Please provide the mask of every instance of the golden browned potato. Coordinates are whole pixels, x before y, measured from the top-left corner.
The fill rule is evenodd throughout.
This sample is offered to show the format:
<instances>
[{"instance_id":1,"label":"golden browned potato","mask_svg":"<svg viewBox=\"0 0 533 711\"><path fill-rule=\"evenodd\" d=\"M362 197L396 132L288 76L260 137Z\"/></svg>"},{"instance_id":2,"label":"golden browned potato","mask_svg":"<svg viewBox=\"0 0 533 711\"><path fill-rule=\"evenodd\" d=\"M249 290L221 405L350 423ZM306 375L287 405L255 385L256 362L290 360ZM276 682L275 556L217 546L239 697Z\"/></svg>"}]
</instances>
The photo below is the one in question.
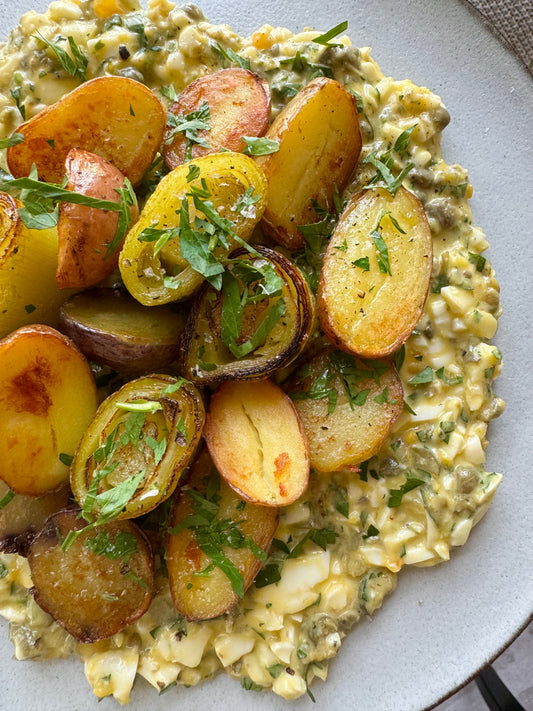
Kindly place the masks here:
<instances>
[{"instance_id":1,"label":"golden browned potato","mask_svg":"<svg viewBox=\"0 0 533 711\"><path fill-rule=\"evenodd\" d=\"M0 342L0 440L3 444L0 459L0 478L17 494L38 496L60 487L69 477L69 467L61 459L73 455L80 439L96 410L98 402L95 382L87 362L84 357L70 340L62 334L46 326L34 325L20 328Z\"/></svg>"},{"instance_id":2,"label":"golden browned potato","mask_svg":"<svg viewBox=\"0 0 533 711\"><path fill-rule=\"evenodd\" d=\"M313 80L299 92L273 122L266 134L267 138L279 141L279 151L256 159L264 171L268 182L268 202L263 218L263 224L267 232L279 243L291 249L296 249L303 244L303 234L298 230L298 226L314 223L319 219L313 206L314 200L323 208L332 208L335 188L341 193L353 172L358 160L362 143L356 101L353 95L334 80L322 77Z\"/></svg>"},{"instance_id":3,"label":"golden browned potato","mask_svg":"<svg viewBox=\"0 0 533 711\"><path fill-rule=\"evenodd\" d=\"M59 329L75 342L88 359L106 365L120 372L130 373L153 372L170 365L177 357L180 339L185 327L185 315L166 306L144 307L127 293L107 288L88 290L74 296L61 306L59 318Z\"/></svg>"},{"instance_id":4,"label":"golden browned potato","mask_svg":"<svg viewBox=\"0 0 533 711\"><path fill-rule=\"evenodd\" d=\"M49 518L43 529L30 546L28 557L34 588L34 598L38 605L80 642L89 643L112 636L142 616L149 607L154 591L154 563L150 545L140 528L131 521L117 521L83 531L65 551L61 545L71 531L79 531L88 524L79 516L79 509L70 508L60 511Z\"/></svg>"},{"instance_id":5,"label":"golden browned potato","mask_svg":"<svg viewBox=\"0 0 533 711\"><path fill-rule=\"evenodd\" d=\"M186 485L182 487L175 501L169 520L170 532L167 545L167 560L170 590L177 610L188 620L212 619L226 612L236 603L250 585L258 572L269 548L276 529L279 517L279 508L260 506L242 500L218 475L208 451L204 449L191 467L190 477ZM217 531L224 542L213 557L208 556L205 540L209 531ZM205 517L195 525L189 517L197 510L203 510L201 505L206 499L213 512L213 518ZM221 565L213 565L214 559ZM227 544L230 539L234 545Z\"/></svg>"},{"instance_id":6,"label":"golden browned potato","mask_svg":"<svg viewBox=\"0 0 533 711\"><path fill-rule=\"evenodd\" d=\"M378 358L392 353L408 338L420 318L428 292L432 266L432 237L423 207L416 196L402 187L394 197L384 188L369 189L354 196L341 216L328 246L320 278L318 297L318 309L321 326L331 341L343 350L368 358Z\"/></svg>"},{"instance_id":7,"label":"golden browned potato","mask_svg":"<svg viewBox=\"0 0 533 711\"><path fill-rule=\"evenodd\" d=\"M288 382L286 388L296 407L309 441L311 467L326 472L353 469L377 452L403 408L403 388L396 370L386 361L363 361L341 351L328 350L319 354L303 365Z\"/></svg>"},{"instance_id":8,"label":"golden browned potato","mask_svg":"<svg viewBox=\"0 0 533 711\"><path fill-rule=\"evenodd\" d=\"M267 184L264 174L251 157L230 152L221 153L200 157L192 163L180 165L163 178L147 201L137 222L128 233L118 262L126 289L144 306L158 305L188 298L200 287L204 280L198 263L203 261L203 249L191 248L191 234L190 225L194 226L196 219L207 222L207 227L200 227L199 232L204 240L209 233L205 230L213 229L212 217L208 216L213 206L228 231L223 236L229 249L218 243L213 252L219 258L238 245L236 239L248 241L265 208ZM193 268L187 257L197 263L198 269ZM183 250L181 242L181 229L185 233ZM205 199L199 198L198 192L205 195ZM217 227L214 235L222 233ZM254 203L246 206L249 199Z\"/></svg>"},{"instance_id":9,"label":"golden browned potato","mask_svg":"<svg viewBox=\"0 0 533 711\"><path fill-rule=\"evenodd\" d=\"M291 503L303 493L308 484L309 466L308 444L301 422L291 401L279 387L269 380L257 381L238 381L226 382L219 386L212 397L204 431L206 442L216 467L227 483L246 500L268 506L283 506Z\"/></svg>"},{"instance_id":10,"label":"golden browned potato","mask_svg":"<svg viewBox=\"0 0 533 711\"><path fill-rule=\"evenodd\" d=\"M64 484L61 488L39 497L31 497L13 493L5 483L0 480L0 503L4 502L0 508L0 551L26 555L29 544L41 529L48 517L66 506L71 492L69 484Z\"/></svg>"},{"instance_id":11,"label":"golden browned potato","mask_svg":"<svg viewBox=\"0 0 533 711\"><path fill-rule=\"evenodd\" d=\"M261 136L267 130L270 116L270 94L266 83L252 72L242 68L235 67L221 70L201 77L190 84L181 92L177 100L170 108L170 114L182 119L193 114L208 125L208 129L197 130L198 142L189 141L183 131L173 131L172 116L170 117L163 154L164 160L171 169L189 159L217 152L224 149L240 153L245 147L242 136L256 137Z\"/></svg>"},{"instance_id":12,"label":"golden browned potato","mask_svg":"<svg viewBox=\"0 0 533 711\"><path fill-rule=\"evenodd\" d=\"M57 325L59 308L63 301L70 296L73 292L59 290L55 282L55 274L57 266L57 248L58 240L56 228L40 230L26 228L18 214L19 203L13 198L5 193L0 193L0 302L2 306L0 310L0 338L3 338L20 326L37 322L53 326Z\"/></svg>"},{"instance_id":13,"label":"golden browned potato","mask_svg":"<svg viewBox=\"0 0 533 711\"><path fill-rule=\"evenodd\" d=\"M58 265L56 275L56 283L59 288L84 288L94 285L112 273L117 268L119 252L125 237L115 244L115 234L117 230L119 219L118 213L91 207L64 202L60 207L58 226ZM67 189L93 198L120 203L120 197L116 190L124 187L124 176L114 165L97 155L81 149L72 149L67 156L65 164L65 171L68 178ZM138 216L138 208L136 204L130 207L131 222L135 222Z\"/></svg>"},{"instance_id":14,"label":"golden browned potato","mask_svg":"<svg viewBox=\"0 0 533 711\"><path fill-rule=\"evenodd\" d=\"M63 180L66 155L73 148L81 148L101 156L114 165L135 184L140 180L152 161L162 141L166 123L166 115L162 105L152 92L139 82L124 77L104 76L87 81L21 125L17 130L24 135L24 141L7 149L8 167L15 177L27 176L35 162L40 180L59 183Z\"/></svg>"}]
</instances>

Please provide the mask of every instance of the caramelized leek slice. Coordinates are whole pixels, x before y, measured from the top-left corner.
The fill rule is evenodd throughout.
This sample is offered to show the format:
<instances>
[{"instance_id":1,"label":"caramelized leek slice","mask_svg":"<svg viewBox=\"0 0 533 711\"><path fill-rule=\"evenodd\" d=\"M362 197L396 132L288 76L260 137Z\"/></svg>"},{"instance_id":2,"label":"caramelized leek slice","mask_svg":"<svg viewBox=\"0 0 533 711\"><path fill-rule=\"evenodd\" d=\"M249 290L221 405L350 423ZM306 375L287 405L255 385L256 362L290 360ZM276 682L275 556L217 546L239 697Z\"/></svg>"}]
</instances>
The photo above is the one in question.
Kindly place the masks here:
<instances>
[{"instance_id":1,"label":"caramelized leek slice","mask_svg":"<svg viewBox=\"0 0 533 711\"><path fill-rule=\"evenodd\" d=\"M195 460L186 486L182 487L173 505L169 520L169 534L167 546L167 559L170 591L177 610L188 620L212 619L228 611L243 595L257 574L271 544L279 519L279 508L262 506L243 501L220 477L214 466L208 451L204 449Z\"/></svg>"},{"instance_id":2,"label":"caramelized leek slice","mask_svg":"<svg viewBox=\"0 0 533 711\"><path fill-rule=\"evenodd\" d=\"M185 380L159 374L146 376L130 382L107 398L101 405L81 441L71 467L71 487L86 519L98 521L113 518L133 518L149 512L171 495L194 453L201 436L205 418L205 411L201 397L195 386Z\"/></svg>"},{"instance_id":3,"label":"caramelized leek slice","mask_svg":"<svg viewBox=\"0 0 533 711\"><path fill-rule=\"evenodd\" d=\"M102 288L89 290L76 295L63 304L60 310L59 328L72 339L89 360L96 361L124 373L145 373L169 366L177 356L179 342L185 326L185 316L168 306L147 308L141 305L126 292Z\"/></svg>"},{"instance_id":4,"label":"caramelized leek slice","mask_svg":"<svg viewBox=\"0 0 533 711\"><path fill-rule=\"evenodd\" d=\"M178 167L162 179L142 210L139 220L128 234L119 259L119 266L126 289L143 305L151 306L187 298L197 290L206 276L212 280L220 279L223 269L218 260L223 259L239 240L247 241L263 213L266 202L266 180L262 171L250 157L229 152L199 158Z\"/></svg>"},{"instance_id":5,"label":"caramelized leek slice","mask_svg":"<svg viewBox=\"0 0 533 711\"><path fill-rule=\"evenodd\" d=\"M250 378L264 378L293 361L305 347L314 324L314 298L304 277L291 261L278 252L263 246L255 246L256 255L240 250L232 255L234 260L223 280L223 291L218 291L206 284L194 302L183 337L181 354L185 375L198 384L211 384L226 380Z\"/></svg>"},{"instance_id":6,"label":"caramelized leek slice","mask_svg":"<svg viewBox=\"0 0 533 711\"><path fill-rule=\"evenodd\" d=\"M57 325L59 307L74 292L57 289L55 279L57 264L58 236L56 228L38 230L26 228L19 217L17 208L21 205L13 198L5 193L0 193L0 338L4 337L21 326L34 323L39 323L51 326Z\"/></svg>"}]
</instances>

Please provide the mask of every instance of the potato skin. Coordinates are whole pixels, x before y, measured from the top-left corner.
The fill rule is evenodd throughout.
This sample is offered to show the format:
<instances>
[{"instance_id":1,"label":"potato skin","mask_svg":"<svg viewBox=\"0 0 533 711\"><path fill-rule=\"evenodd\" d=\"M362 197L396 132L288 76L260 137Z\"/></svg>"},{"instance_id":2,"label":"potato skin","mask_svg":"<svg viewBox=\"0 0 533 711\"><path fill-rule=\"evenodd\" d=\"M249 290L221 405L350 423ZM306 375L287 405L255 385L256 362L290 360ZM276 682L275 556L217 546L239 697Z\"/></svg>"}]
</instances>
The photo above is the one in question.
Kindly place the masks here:
<instances>
[{"instance_id":1,"label":"potato skin","mask_svg":"<svg viewBox=\"0 0 533 711\"><path fill-rule=\"evenodd\" d=\"M193 159L225 149L230 151L241 152L245 146L241 136L261 136L268 128L271 106L268 86L255 74L248 70L236 67L222 70L201 77L190 84L182 91L177 100L170 108L171 113L182 116L195 112L206 102L210 109L209 131L199 131L198 136L209 144L209 148L196 144L191 147L191 155ZM186 160L187 146L187 139L183 133L178 133L170 144L164 145L163 156L166 163L172 169ZM167 129L167 137L171 133Z\"/></svg>"},{"instance_id":2,"label":"potato skin","mask_svg":"<svg viewBox=\"0 0 533 711\"><path fill-rule=\"evenodd\" d=\"M216 567L206 577L196 574L209 566L211 560L199 547L193 531L185 529L176 535L169 534L167 544L167 560L170 590L176 609L188 620L212 619L228 611L239 600L226 575ZM277 527L279 516L279 508L259 506L243 500L221 479L219 487L218 519L230 519L237 523L243 535L251 537L261 549L268 551ZM214 466L207 449L203 449L191 467L190 476L175 498L169 520L169 528L174 527L193 512L188 491L192 489L205 495L207 481ZM242 577L244 592L251 585L261 566L261 561L247 548L234 549L224 545L223 552L238 569Z\"/></svg>"},{"instance_id":3,"label":"potato skin","mask_svg":"<svg viewBox=\"0 0 533 711\"><path fill-rule=\"evenodd\" d=\"M70 203L61 203L58 224L58 266L56 274L56 283L59 288L84 288L94 285L112 273L117 268L119 252L124 240L117 245L113 252L108 253L108 246L112 243L118 224L118 213ZM119 203L120 199L117 189L124 187L124 176L116 167L96 154L74 148L68 154L65 162L66 174L68 178L67 189L91 197ZM133 204L130 209L132 223L138 218L138 206Z\"/></svg>"},{"instance_id":4,"label":"potato skin","mask_svg":"<svg viewBox=\"0 0 533 711\"><path fill-rule=\"evenodd\" d=\"M142 616L149 607L154 591L154 562L149 542L139 527L131 521L112 522L83 532L66 552L62 550L60 541L64 540L70 531L83 529L87 524L79 515L79 509L66 508L60 511L49 518L39 535L34 539L29 549L28 560L34 585L33 591L35 602L75 638L84 643L90 643L112 636ZM127 561L122 557L114 558L98 554L87 548L86 543L102 532L112 542L116 541L117 534L122 533L135 540L135 551Z\"/></svg>"},{"instance_id":5,"label":"potato skin","mask_svg":"<svg viewBox=\"0 0 533 711\"><path fill-rule=\"evenodd\" d=\"M127 293L102 288L88 290L74 296L62 305L59 316L59 329L73 340L88 359L107 365L119 372L137 374L143 372L155 371L169 366L177 357L180 338L185 326L185 316L165 306L143 307Z\"/></svg>"},{"instance_id":6,"label":"potato skin","mask_svg":"<svg viewBox=\"0 0 533 711\"><path fill-rule=\"evenodd\" d=\"M149 89L138 82L128 78L105 76L87 81L18 127L17 131L24 135L24 141L7 149L7 158L9 169L15 177L27 176L35 162L40 180L61 183L64 175L64 165L67 154L74 147L94 152L112 163L135 184L140 181L144 173L152 161L162 141L166 123L166 115L161 103Z\"/></svg>"},{"instance_id":7,"label":"potato skin","mask_svg":"<svg viewBox=\"0 0 533 711\"><path fill-rule=\"evenodd\" d=\"M335 186L341 193L355 169L360 154L362 143L356 100L347 90L334 80L322 77L310 81L305 88L300 91L276 118L265 136L279 142L279 152L255 159L264 171L268 182L268 200L262 223L269 235L282 245L290 249L297 249L303 244L304 238L297 226L317 222L318 218L313 205L314 200L323 208L332 207Z\"/></svg>"},{"instance_id":8,"label":"potato skin","mask_svg":"<svg viewBox=\"0 0 533 711\"><path fill-rule=\"evenodd\" d=\"M15 493L31 496L40 496L59 487L68 479L69 469L59 458L60 453L73 454L84 431L96 411L98 400L95 382L86 359L68 338L54 329L43 325L21 327L0 342L0 441L4 444L0 461L0 477Z\"/></svg>"},{"instance_id":9,"label":"potato skin","mask_svg":"<svg viewBox=\"0 0 533 711\"><path fill-rule=\"evenodd\" d=\"M401 187L394 197L386 190L378 187L364 191L352 197L340 218L329 243L320 276L317 305L320 324L329 339L340 349L365 358L380 358L391 354L406 341L421 316L429 288L432 266L432 236L422 205L414 194ZM372 237L378 229L388 249L391 274L381 272L376 254L377 249ZM368 258L369 269L364 269L354 263L363 258ZM392 217L405 234L395 228ZM346 250L337 248L346 243Z\"/></svg>"},{"instance_id":10,"label":"potato skin","mask_svg":"<svg viewBox=\"0 0 533 711\"><path fill-rule=\"evenodd\" d=\"M267 506L285 506L296 500L307 487L309 471L309 459L308 444L304 429L292 402L279 387L269 380L256 381L245 380L223 382L212 396L204 430L204 435L209 451L218 470L227 483L244 499Z\"/></svg>"}]
</instances>

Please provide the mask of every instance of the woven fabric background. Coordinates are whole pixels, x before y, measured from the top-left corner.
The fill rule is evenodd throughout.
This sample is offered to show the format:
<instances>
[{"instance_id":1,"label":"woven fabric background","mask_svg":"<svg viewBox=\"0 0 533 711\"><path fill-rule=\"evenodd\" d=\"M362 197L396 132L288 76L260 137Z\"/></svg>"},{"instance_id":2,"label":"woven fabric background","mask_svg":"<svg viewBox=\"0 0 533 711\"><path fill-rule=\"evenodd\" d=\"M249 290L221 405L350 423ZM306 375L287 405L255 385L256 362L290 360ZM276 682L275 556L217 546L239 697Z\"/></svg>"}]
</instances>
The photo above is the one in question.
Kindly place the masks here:
<instances>
[{"instance_id":1,"label":"woven fabric background","mask_svg":"<svg viewBox=\"0 0 533 711\"><path fill-rule=\"evenodd\" d=\"M490 28L505 41L526 66L531 74L533 74L533 0L466 0L483 15Z\"/></svg>"}]
</instances>

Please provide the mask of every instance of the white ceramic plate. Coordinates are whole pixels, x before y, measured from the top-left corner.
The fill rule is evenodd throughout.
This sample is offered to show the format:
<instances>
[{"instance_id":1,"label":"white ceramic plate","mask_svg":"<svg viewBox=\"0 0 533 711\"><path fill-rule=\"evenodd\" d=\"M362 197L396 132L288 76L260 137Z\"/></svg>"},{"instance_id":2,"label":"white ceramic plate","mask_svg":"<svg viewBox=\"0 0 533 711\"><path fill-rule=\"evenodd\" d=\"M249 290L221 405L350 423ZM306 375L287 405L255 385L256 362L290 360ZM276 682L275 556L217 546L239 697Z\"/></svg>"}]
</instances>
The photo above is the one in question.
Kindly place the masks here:
<instances>
[{"instance_id":1,"label":"white ceramic plate","mask_svg":"<svg viewBox=\"0 0 533 711\"><path fill-rule=\"evenodd\" d=\"M475 190L471 205L476 223L484 227L492 247L488 253L501 283L504 312L495 342L504 353L504 370L496 390L507 402L507 412L489 427L488 469L501 471L506 475L488 514L472 534L465 548L454 552L450 562L434 569L402 571L397 591L371 621L362 623L351 632L331 666L327 682L313 685L316 706L306 697L291 703L273 695L250 693L225 676L191 689L175 688L160 698L146 683L136 683L129 711L195 708L239 711L253 706L254 711L318 709L330 711L417 711L432 706L470 678L478 669L495 657L529 620L533 611L533 486L531 457L533 453L532 396L527 390L533 370L532 318L533 210L533 82L521 64L493 37L469 7L456 0L383 0L363 3L350 0L246 0L198 0L207 17L215 22L226 22L244 34L264 23L285 25L295 31L309 25L324 31L347 18L353 44L370 46L384 73L425 85L442 96L453 118L444 135L443 156L448 163L459 162L468 168ZM92 695L79 660L14 663L6 622L0 621L0 707L30 711L92 711L117 705L107 698L100 706ZM0 0L1 33L7 33L26 9L44 10L48 0Z\"/></svg>"}]
</instances>

